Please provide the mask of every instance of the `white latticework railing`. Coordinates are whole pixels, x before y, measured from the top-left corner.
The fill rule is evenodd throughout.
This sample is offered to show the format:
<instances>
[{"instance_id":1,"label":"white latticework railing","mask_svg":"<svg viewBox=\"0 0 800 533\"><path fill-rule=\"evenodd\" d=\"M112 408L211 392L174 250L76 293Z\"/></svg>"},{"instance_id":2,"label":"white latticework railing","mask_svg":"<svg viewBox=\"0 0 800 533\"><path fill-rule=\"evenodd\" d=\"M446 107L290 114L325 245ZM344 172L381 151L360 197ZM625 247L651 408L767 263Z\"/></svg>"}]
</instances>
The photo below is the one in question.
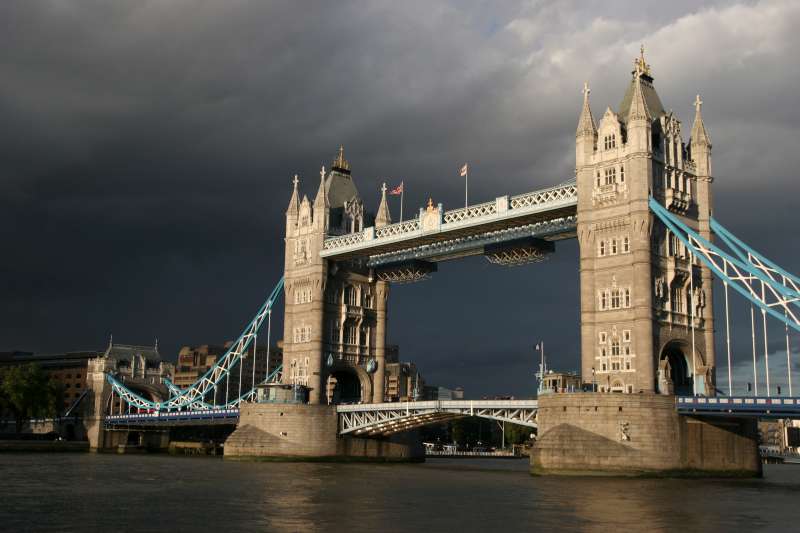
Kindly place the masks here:
<instances>
[{"instance_id":1,"label":"white latticework railing","mask_svg":"<svg viewBox=\"0 0 800 533\"><path fill-rule=\"evenodd\" d=\"M417 231L420 227L418 219L406 221L397 223L382 227L375 230L375 237L380 238L389 237Z\"/></svg>"},{"instance_id":2,"label":"white latticework railing","mask_svg":"<svg viewBox=\"0 0 800 533\"><path fill-rule=\"evenodd\" d=\"M359 232L357 233L352 233L327 239L323 243L323 249L331 249L338 248L360 243L364 241L364 232Z\"/></svg>"},{"instance_id":3,"label":"white latticework railing","mask_svg":"<svg viewBox=\"0 0 800 533\"><path fill-rule=\"evenodd\" d=\"M487 221L495 218L528 214L524 211L531 209L538 211L539 206L545 207L549 204L554 204L554 208L562 207L566 203L575 202L577 198L577 188L574 181L554 187L511 197L502 197L492 201L443 212L442 225L435 225L435 229L444 231L451 227L457 227L466 222L478 222L485 218ZM412 236L422 230L420 217L374 229L368 228L364 231L328 238L323 242L323 250L337 250L352 247L360 248L366 246L371 246L373 242L397 237ZM369 231L375 231L370 238ZM432 229L426 226L425 232Z\"/></svg>"},{"instance_id":4,"label":"white latticework railing","mask_svg":"<svg viewBox=\"0 0 800 533\"><path fill-rule=\"evenodd\" d=\"M462 208L444 212L444 223L460 222L466 220L478 218L489 215L495 214L497 211L497 203L493 201Z\"/></svg>"},{"instance_id":5,"label":"white latticework railing","mask_svg":"<svg viewBox=\"0 0 800 533\"><path fill-rule=\"evenodd\" d=\"M512 197L510 200L510 209L516 209L525 208L565 200L570 200L577 197L577 187L574 183L564 186L559 186L541 191L537 191Z\"/></svg>"}]
</instances>

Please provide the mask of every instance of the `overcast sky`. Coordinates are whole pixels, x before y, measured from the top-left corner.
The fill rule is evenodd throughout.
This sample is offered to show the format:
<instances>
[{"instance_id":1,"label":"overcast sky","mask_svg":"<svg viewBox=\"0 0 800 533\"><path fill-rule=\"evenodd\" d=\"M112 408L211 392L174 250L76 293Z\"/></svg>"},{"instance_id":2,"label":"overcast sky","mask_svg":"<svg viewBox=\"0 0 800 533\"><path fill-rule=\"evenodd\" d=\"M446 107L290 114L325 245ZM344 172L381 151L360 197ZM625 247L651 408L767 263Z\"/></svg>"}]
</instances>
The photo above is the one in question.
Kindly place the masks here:
<instances>
[{"instance_id":1,"label":"overcast sky","mask_svg":"<svg viewBox=\"0 0 800 533\"><path fill-rule=\"evenodd\" d=\"M282 273L284 215L295 171L307 195L316 191L319 166L328 165L341 143L367 207L376 209L381 181L406 182L406 217L430 197L452 209L464 199L458 166L470 162L470 199L480 201L559 183L574 176L574 138L584 81L589 80L594 116L619 106L642 42L663 104L681 117L687 141L696 93L702 94L705 121L713 142L716 215L725 225L791 271L800 272L800 251L797 246L799 145L800 3L789 1L716 2L652 1L587 3L565 1L351 2L143 1L91 2L4 0L0 12L0 349L47 352L102 348L112 331L117 342L148 345L158 336L163 356L173 358L183 344L217 343L236 337ZM431 281L391 288L389 342L400 344L402 359L417 362L428 382L466 388L468 394L528 394L533 390L534 344L543 339L553 367L578 368L577 245L564 241L548 263L511 269L490 265L482 258L442 264ZM748 326L745 342L734 359L747 367L750 315L740 310ZM784 343L781 329L769 344L778 354Z\"/></svg>"}]
</instances>

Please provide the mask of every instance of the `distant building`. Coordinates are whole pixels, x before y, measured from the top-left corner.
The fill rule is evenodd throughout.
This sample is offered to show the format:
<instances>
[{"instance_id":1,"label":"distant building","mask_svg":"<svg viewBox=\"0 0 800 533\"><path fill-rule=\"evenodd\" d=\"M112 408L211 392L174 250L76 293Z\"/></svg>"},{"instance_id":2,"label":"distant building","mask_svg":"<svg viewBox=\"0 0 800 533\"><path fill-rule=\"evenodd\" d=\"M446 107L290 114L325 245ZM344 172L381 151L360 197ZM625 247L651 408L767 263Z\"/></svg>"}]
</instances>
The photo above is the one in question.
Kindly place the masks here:
<instances>
[{"instance_id":1,"label":"distant building","mask_svg":"<svg viewBox=\"0 0 800 533\"><path fill-rule=\"evenodd\" d=\"M410 362L392 362L386 364L386 374L385 401L389 402L404 401L412 401L423 398L424 393L424 381L415 364Z\"/></svg>"},{"instance_id":2,"label":"distant building","mask_svg":"<svg viewBox=\"0 0 800 533\"><path fill-rule=\"evenodd\" d=\"M460 400L464 399L464 392L463 388L459 387L452 389L439 386L425 386L423 398L425 400Z\"/></svg>"},{"instance_id":3,"label":"distant building","mask_svg":"<svg viewBox=\"0 0 800 533\"><path fill-rule=\"evenodd\" d=\"M162 361L157 346L143 346L115 344L111 341L104 351L84 351L44 354L18 351L12 352L0 352L0 367L16 366L34 363L38 365L49 374L50 378L60 385L63 392L61 410L62 414L79 400L86 389L87 369L90 361L98 358L107 360L109 368L123 381L159 385L162 377L171 377L174 370L172 363Z\"/></svg>"},{"instance_id":4,"label":"distant building","mask_svg":"<svg viewBox=\"0 0 800 533\"><path fill-rule=\"evenodd\" d=\"M225 350L224 346L218 346L205 344L198 346L183 346L179 351L173 382L178 388L185 388L193 384L214 365L217 359L224 354Z\"/></svg>"},{"instance_id":5,"label":"distant building","mask_svg":"<svg viewBox=\"0 0 800 533\"><path fill-rule=\"evenodd\" d=\"M267 346L256 346L255 369L253 373L253 352L252 345L242 359L241 367L237 364L227 378L223 378L218 387L217 402L224 402L238 397L239 391L239 379L240 373L242 378L242 387L241 392L249 391L253 382L257 384L262 382L282 364L282 343L280 342L267 350ZM224 356L233 344L231 340L221 345L206 344L197 346L184 346L179 351L174 383L178 388L186 388L191 386L213 367L220 358Z\"/></svg>"}]
</instances>

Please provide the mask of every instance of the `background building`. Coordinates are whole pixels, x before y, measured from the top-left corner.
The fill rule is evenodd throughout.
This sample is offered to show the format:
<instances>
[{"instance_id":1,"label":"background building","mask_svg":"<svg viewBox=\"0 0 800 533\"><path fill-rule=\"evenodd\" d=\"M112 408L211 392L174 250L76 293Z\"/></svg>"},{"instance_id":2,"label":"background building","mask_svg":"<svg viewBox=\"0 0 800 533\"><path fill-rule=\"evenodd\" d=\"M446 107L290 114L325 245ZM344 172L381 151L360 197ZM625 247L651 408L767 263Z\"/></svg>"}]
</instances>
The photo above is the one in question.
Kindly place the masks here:
<instances>
[{"instance_id":1,"label":"background building","mask_svg":"<svg viewBox=\"0 0 800 533\"><path fill-rule=\"evenodd\" d=\"M87 370L90 361L97 359L106 359L107 367L124 382L135 382L143 384L160 385L162 377L173 377L174 365L161 359L157 345L147 346L116 344L111 339L105 350L68 352L49 354L38 354L20 351L8 352L0 352L0 366L16 366L34 363L40 366L60 387L63 392L60 412L63 413L80 400L87 387Z\"/></svg>"},{"instance_id":2,"label":"background building","mask_svg":"<svg viewBox=\"0 0 800 533\"><path fill-rule=\"evenodd\" d=\"M242 360L241 369L237 364L232 370L227 380L223 378L218 388L217 403L224 403L235 398L240 394L239 383L240 373L242 378L242 385L241 392L249 391L253 383L257 384L263 381L277 369L282 364L282 341L268 348L264 345L256 347L256 355L254 359L252 345ZM232 345L234 341L228 341L221 345L206 344L195 346L185 346L180 349L178 356L178 361L173 382L178 388L186 388L191 386L211 368L228 350ZM255 360L255 373L253 370Z\"/></svg>"},{"instance_id":3,"label":"background building","mask_svg":"<svg viewBox=\"0 0 800 533\"><path fill-rule=\"evenodd\" d=\"M425 386L423 398L425 400L459 400L464 399L464 390L460 387L456 387L455 389L451 389L444 387L430 385L432 386Z\"/></svg>"},{"instance_id":4,"label":"background building","mask_svg":"<svg viewBox=\"0 0 800 533\"><path fill-rule=\"evenodd\" d=\"M179 351L173 382L178 388L184 388L189 386L196 382L198 378L204 374L213 366L216 361L226 350L223 346L205 344L198 346L183 346Z\"/></svg>"},{"instance_id":5,"label":"background building","mask_svg":"<svg viewBox=\"0 0 800 533\"><path fill-rule=\"evenodd\" d=\"M386 364L386 386L385 401L389 402L404 401L412 401L423 398L424 393L424 380L415 364L411 362L393 362Z\"/></svg>"}]
</instances>

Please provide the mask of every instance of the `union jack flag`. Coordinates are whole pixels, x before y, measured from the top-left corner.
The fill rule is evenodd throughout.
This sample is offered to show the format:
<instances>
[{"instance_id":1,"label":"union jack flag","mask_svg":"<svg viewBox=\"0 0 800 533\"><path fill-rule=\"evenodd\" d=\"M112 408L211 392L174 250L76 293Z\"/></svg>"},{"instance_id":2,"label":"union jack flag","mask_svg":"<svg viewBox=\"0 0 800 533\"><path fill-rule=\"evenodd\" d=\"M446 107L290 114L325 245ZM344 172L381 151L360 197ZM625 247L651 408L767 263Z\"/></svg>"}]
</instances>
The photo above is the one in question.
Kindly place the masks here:
<instances>
[{"instance_id":1,"label":"union jack flag","mask_svg":"<svg viewBox=\"0 0 800 533\"><path fill-rule=\"evenodd\" d=\"M388 194L391 195L400 195L402 194L404 190L404 185L402 181L401 184L394 188L390 190Z\"/></svg>"}]
</instances>

